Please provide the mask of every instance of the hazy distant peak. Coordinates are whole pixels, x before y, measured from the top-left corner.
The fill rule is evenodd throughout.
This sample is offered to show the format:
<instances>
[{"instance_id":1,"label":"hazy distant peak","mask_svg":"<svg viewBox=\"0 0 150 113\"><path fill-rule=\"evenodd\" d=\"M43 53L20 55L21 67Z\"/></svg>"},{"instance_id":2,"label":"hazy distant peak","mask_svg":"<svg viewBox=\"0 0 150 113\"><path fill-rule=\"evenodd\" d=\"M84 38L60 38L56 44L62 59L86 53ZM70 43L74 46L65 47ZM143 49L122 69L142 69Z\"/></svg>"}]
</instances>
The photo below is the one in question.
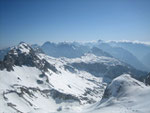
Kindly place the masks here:
<instances>
[{"instance_id":1,"label":"hazy distant peak","mask_svg":"<svg viewBox=\"0 0 150 113\"><path fill-rule=\"evenodd\" d=\"M46 41L43 45L56 44L54 42Z\"/></svg>"},{"instance_id":2,"label":"hazy distant peak","mask_svg":"<svg viewBox=\"0 0 150 113\"><path fill-rule=\"evenodd\" d=\"M108 43L123 43L134 44L138 44L149 45L150 47L150 42L143 41L133 40L135 41L127 40L117 40L119 41L114 40L105 41Z\"/></svg>"},{"instance_id":3,"label":"hazy distant peak","mask_svg":"<svg viewBox=\"0 0 150 113\"><path fill-rule=\"evenodd\" d=\"M101 43L105 42L104 41L100 39L96 42Z\"/></svg>"}]
</instances>

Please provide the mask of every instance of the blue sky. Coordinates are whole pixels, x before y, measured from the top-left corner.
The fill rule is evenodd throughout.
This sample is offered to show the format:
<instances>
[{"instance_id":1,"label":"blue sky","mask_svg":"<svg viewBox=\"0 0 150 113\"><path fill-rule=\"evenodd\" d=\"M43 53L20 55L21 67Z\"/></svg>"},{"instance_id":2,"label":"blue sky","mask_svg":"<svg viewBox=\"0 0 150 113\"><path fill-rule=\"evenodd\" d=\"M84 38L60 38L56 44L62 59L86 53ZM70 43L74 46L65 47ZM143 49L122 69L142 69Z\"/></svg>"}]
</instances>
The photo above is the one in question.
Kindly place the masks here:
<instances>
[{"instance_id":1,"label":"blue sky","mask_svg":"<svg viewBox=\"0 0 150 113\"><path fill-rule=\"evenodd\" d=\"M150 41L150 0L0 0L0 49L5 47L14 45L20 42L20 41L24 41L30 44L35 44L33 43L41 44L46 41L53 41L57 42L64 41L89 41L102 39L103 40L133 40L146 41Z\"/></svg>"}]
</instances>

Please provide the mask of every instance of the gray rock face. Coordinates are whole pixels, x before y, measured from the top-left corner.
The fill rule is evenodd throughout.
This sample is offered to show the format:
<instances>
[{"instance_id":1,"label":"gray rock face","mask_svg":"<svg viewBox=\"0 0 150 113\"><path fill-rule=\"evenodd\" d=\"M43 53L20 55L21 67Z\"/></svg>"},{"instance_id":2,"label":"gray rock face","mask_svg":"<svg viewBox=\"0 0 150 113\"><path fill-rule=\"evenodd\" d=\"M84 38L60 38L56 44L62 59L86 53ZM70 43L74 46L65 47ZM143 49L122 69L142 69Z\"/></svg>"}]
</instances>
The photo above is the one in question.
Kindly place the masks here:
<instances>
[{"instance_id":1,"label":"gray rock face","mask_svg":"<svg viewBox=\"0 0 150 113\"><path fill-rule=\"evenodd\" d=\"M84 57L78 61L70 62L74 60L58 59L52 58L43 54L37 54L37 51L36 51L28 45L24 43L20 43L17 47L12 48L5 57L3 61L0 61L0 70L6 69L9 71L14 71L14 77L10 72L7 76L7 72L4 71L3 75L6 75L6 78L12 77L14 79L10 85L9 85L8 89L3 89L2 96L5 101L6 105L14 110L14 112L26 112L21 110L17 107L23 105L15 103L15 99L23 101L28 108L39 109L41 106L41 104L34 103L33 101L40 100L41 98L48 101L52 99L52 103L53 102L58 105L61 103L65 103L69 104L74 102L78 104L91 104L96 102L102 98L103 94L106 98L111 96L111 95L115 96L111 90L114 87L107 87L106 92L105 89L107 85L103 83L102 79L98 79L98 77L108 78L112 80L117 77L124 73L130 73L133 77L138 79L142 81L143 80L142 75L145 75L145 72L139 71L130 66L123 63L118 60L113 61L110 55L97 48L93 48L91 52L97 54L97 56L104 56L109 57L102 62L102 59L99 60L94 58L89 60L82 60L87 58L88 59L92 57ZM116 84L116 94L122 92L123 87L128 82L119 82L120 85ZM31 68L28 73L24 73L26 70L22 67L20 67L24 65L28 66L25 68ZM61 105L55 110L60 111L65 110ZM148 85L150 82L150 75L146 80ZM30 72L34 66L33 70L37 69L33 72L37 74L30 73ZM20 73L17 72L19 68L24 71L19 71ZM3 79L0 80L5 80L5 76L1 76ZM10 97L15 96L13 99ZM121 63L115 63L119 61ZM29 112L33 112L30 109ZM87 72L82 72L82 70L85 71ZM14 67L16 65L17 69ZM67 81L65 84L65 79ZM91 75L97 76L95 77ZM11 82L6 80L7 82ZM3 85L3 81L1 82ZM79 91L79 93L75 94ZM70 78L68 77L73 76ZM59 85L60 82L60 87ZM42 101L37 101L40 102ZM104 93L105 90L105 94Z\"/></svg>"},{"instance_id":2,"label":"gray rock face","mask_svg":"<svg viewBox=\"0 0 150 113\"><path fill-rule=\"evenodd\" d=\"M77 97L70 94L68 94L62 93L54 89L53 89L49 91L50 95L51 96L55 99L56 103L60 103L66 101L71 101L69 102L73 101L76 101L80 103L80 99Z\"/></svg>"},{"instance_id":3,"label":"gray rock face","mask_svg":"<svg viewBox=\"0 0 150 113\"><path fill-rule=\"evenodd\" d=\"M83 44L85 45L76 42L72 43L62 42L58 43L46 42L40 47L40 50L43 50L44 53L50 56L56 57L60 57L75 58L80 57L84 54L89 52L95 54L97 56L102 56L113 57L118 59L129 64L135 68L139 70L145 71L149 71L146 65L145 64L149 65L147 61L145 62L145 60L140 60L137 56L139 55L132 53L134 52L129 51L128 49L121 46L112 46L115 44L110 43L106 43L102 41L99 40L97 43L94 43L90 45L88 44ZM137 49L135 46L133 50L133 51L137 50L138 47L137 45ZM144 49L141 50L144 51Z\"/></svg>"},{"instance_id":4,"label":"gray rock face","mask_svg":"<svg viewBox=\"0 0 150 113\"><path fill-rule=\"evenodd\" d=\"M34 66L41 70L46 71L48 70L46 69L50 69L55 72L58 72L56 68L45 60L40 60L37 56L35 51L28 45L24 43L20 43L17 47L12 48L4 58L4 60L0 62L0 68L2 71L5 67L8 71L12 71L13 70L13 66L16 65L16 66L20 66L24 65L34 67Z\"/></svg>"},{"instance_id":5,"label":"gray rock face","mask_svg":"<svg viewBox=\"0 0 150 113\"><path fill-rule=\"evenodd\" d=\"M72 63L71 65L75 68L79 70L83 70L88 72L92 74L93 75L98 76L96 77L103 76L112 80L113 79L121 75L122 74L127 73L133 75L131 76L141 81L143 81L146 76L146 72L137 70L134 68L128 65L119 65L109 66L102 63L88 63L83 62L79 63Z\"/></svg>"},{"instance_id":6,"label":"gray rock face","mask_svg":"<svg viewBox=\"0 0 150 113\"><path fill-rule=\"evenodd\" d=\"M85 93L82 95L77 97L76 95L70 94L66 94L60 91L55 89L53 85L49 82L49 80L48 76L52 76L50 75L46 75L46 72L49 70L53 71L55 73L60 74L60 71L57 70L54 64L53 65L49 63L46 59L42 59L39 57L39 53L38 56L35 50L28 45L24 43L20 43L17 47L12 48L4 58L4 60L0 62L0 70L7 69L7 71L11 71L15 70L14 66L22 66L35 67L39 69L42 73L43 74L37 75L40 78L36 79L35 83L42 86L48 84L48 87L50 87L50 89L42 91L44 94L48 95L54 99L57 103L60 103L66 101L72 102L75 101L80 103L81 105L82 101L84 101L88 103L92 103L97 102L92 98L91 98L87 96L91 96L91 97L96 94L98 95L95 95L100 97L97 98L101 98L101 96L97 93L103 93L104 91L102 90L101 92L101 89L105 89L100 87L99 83L94 83L95 81L93 80L92 82L96 85L94 89L90 88L85 90ZM65 64L67 65L64 65L64 68L68 69L73 72L76 73L73 66L69 65ZM21 85L20 89L23 89L25 93L28 93L31 88L25 88L22 86ZM14 89L13 93L20 94L18 95L22 94L22 92L17 93L16 89L15 91ZM68 85L69 88L72 88L72 86ZM11 91L8 93L12 93L13 92ZM21 80L19 77L18 80ZM41 92L40 90L37 91Z\"/></svg>"}]
</instances>

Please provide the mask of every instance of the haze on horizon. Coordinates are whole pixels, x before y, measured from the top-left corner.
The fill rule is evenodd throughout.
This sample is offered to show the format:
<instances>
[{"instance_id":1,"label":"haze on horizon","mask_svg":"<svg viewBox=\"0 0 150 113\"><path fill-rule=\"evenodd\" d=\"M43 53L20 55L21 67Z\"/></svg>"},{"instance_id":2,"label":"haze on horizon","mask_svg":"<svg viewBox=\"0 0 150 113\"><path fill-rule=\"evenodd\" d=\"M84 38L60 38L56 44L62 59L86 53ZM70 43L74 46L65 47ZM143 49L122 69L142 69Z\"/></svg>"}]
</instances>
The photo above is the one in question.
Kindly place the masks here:
<instances>
[{"instance_id":1,"label":"haze on horizon","mask_svg":"<svg viewBox=\"0 0 150 113\"><path fill-rule=\"evenodd\" d=\"M100 39L105 41L110 40L129 40L133 41L136 40L144 42L150 42L150 1L148 0L88 0L31 0L1 0L0 3L0 49L6 47L18 44L21 40L30 44L35 44L33 43L41 44L47 41L59 42L64 41L91 41Z\"/></svg>"}]
</instances>

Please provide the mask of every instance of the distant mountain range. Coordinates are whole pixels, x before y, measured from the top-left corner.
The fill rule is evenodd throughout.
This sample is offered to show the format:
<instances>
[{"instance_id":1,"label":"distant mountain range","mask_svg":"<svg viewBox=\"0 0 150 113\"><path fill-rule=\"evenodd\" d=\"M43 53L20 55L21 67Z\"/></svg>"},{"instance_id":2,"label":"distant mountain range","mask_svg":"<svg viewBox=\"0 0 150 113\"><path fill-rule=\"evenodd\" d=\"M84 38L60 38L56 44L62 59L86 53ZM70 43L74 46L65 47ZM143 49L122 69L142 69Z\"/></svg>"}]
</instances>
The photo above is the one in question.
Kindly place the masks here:
<instances>
[{"instance_id":1,"label":"distant mountain range","mask_svg":"<svg viewBox=\"0 0 150 113\"><path fill-rule=\"evenodd\" d=\"M133 55L137 57L137 59L141 62L146 66L149 71L150 69L150 58L149 60L150 56L149 58L150 54L150 45L142 43L128 42L118 42L112 41L108 43L110 44L110 45L114 47L120 47L125 49L132 53Z\"/></svg>"},{"instance_id":2,"label":"distant mountain range","mask_svg":"<svg viewBox=\"0 0 150 113\"><path fill-rule=\"evenodd\" d=\"M150 46L142 44L140 44L131 43L129 44L133 46L130 49L127 44L126 47L120 46L119 47L119 42L115 44L114 43L116 42L106 42L98 40L100 41L97 42L85 43L71 42L73 43L62 42L58 43L46 42L41 46L40 47L42 51L46 54L50 56L57 57L62 57L73 58L80 57L84 54L89 52L98 55L105 55L114 57L128 64L129 64L135 68L141 70L145 71L149 71L150 70L149 61L148 57L146 57L149 53L150 50ZM128 42L120 42L123 43L124 45ZM133 51L137 49L138 51L135 52ZM139 57L139 53L140 55L142 57ZM100 52L95 52L95 51L99 51ZM141 48L143 49L138 49ZM141 46L142 45L142 48ZM127 47L129 48L126 48ZM52 51L49 51L50 50Z\"/></svg>"},{"instance_id":3,"label":"distant mountain range","mask_svg":"<svg viewBox=\"0 0 150 113\"><path fill-rule=\"evenodd\" d=\"M130 65L139 70L148 71L149 73L150 67L150 62L149 58L150 54L150 45L143 44L139 43L127 42L114 42L116 41L105 42L100 40L96 42L87 43L71 42L62 42L58 43L50 42L46 42L41 46L40 46L36 44L32 45L33 49L38 52L44 53L50 56L58 58L61 57L71 58L75 58L83 56L86 53L92 53L98 56L110 56L118 59ZM7 49L0 50L0 60L2 60L4 56L10 49L11 48L5 48Z\"/></svg>"},{"instance_id":4,"label":"distant mountain range","mask_svg":"<svg viewBox=\"0 0 150 113\"><path fill-rule=\"evenodd\" d=\"M31 46L23 42L22 42L15 47L11 47L7 53L3 54L3 58L0 62L0 104L0 112L10 112L31 113L29 112L35 113L39 112L43 113L56 112L77 112L77 109L81 109L81 112L94 112L92 113L102 112L102 107L107 108L107 104L114 112L119 108L117 102L124 106L134 98L134 97L139 98L139 95L143 95L147 98L142 98L137 101L133 100L133 104L120 109L124 111L130 112L129 106L137 110L142 106L149 106L149 100L148 102L149 95L147 94L150 90L149 86L145 86L150 84L149 80L149 73L136 69L130 65L116 58L111 54L101 49L101 42L99 42L94 46L87 46L85 43L84 45L77 43L58 43L58 44L46 42L43 46L33 45ZM141 101L145 103L141 103L139 107L135 108L134 105ZM53 52L53 57L45 54L47 51L51 55ZM145 108L141 111L145 113L145 110L149 110L149 108ZM116 48L111 50L116 52ZM109 109L104 112L109 113ZM106 43L105 45L109 47ZM124 98L128 98L124 100Z\"/></svg>"}]
</instances>

